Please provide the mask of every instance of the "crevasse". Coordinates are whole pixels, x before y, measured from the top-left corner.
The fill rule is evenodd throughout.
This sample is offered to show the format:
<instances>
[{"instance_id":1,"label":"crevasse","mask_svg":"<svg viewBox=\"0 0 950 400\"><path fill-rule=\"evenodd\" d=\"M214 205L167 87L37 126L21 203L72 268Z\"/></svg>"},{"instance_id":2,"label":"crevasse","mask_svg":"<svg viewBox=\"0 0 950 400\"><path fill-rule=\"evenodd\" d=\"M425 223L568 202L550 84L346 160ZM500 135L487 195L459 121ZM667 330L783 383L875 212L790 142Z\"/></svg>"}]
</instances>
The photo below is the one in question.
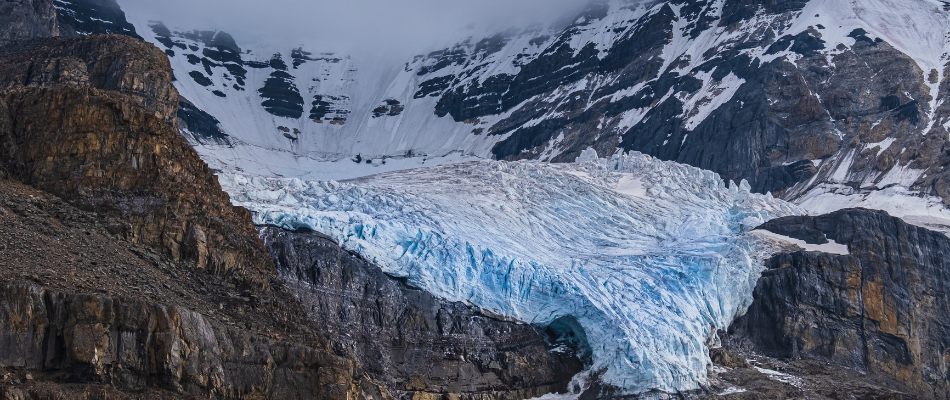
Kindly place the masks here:
<instances>
[{"instance_id":1,"label":"crevasse","mask_svg":"<svg viewBox=\"0 0 950 400\"><path fill-rule=\"evenodd\" d=\"M591 369L605 382L633 394L649 390L677 391L695 389L706 380L707 341L747 307L765 258L773 252L770 244L745 233L768 219L801 213L796 207L766 195L751 194L747 183L726 185L717 174L635 153L599 160L590 151L573 164L483 161L388 173L344 182L267 178L228 174L218 177L234 203L255 211L255 222L293 228L305 227L329 234L346 247L376 262L389 275L408 278L410 283L449 300L469 302L490 312L545 326L562 317L573 317L590 345Z\"/></svg>"}]
</instances>

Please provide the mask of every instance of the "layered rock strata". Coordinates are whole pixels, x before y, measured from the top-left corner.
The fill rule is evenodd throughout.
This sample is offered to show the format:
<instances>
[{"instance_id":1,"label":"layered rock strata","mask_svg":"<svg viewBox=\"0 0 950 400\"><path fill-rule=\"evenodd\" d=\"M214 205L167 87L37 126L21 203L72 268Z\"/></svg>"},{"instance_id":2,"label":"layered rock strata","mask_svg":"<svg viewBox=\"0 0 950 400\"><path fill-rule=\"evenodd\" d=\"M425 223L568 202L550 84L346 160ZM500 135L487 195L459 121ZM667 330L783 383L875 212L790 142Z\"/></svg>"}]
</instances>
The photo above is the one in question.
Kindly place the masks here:
<instances>
[{"instance_id":1,"label":"layered rock strata","mask_svg":"<svg viewBox=\"0 0 950 400\"><path fill-rule=\"evenodd\" d=\"M174 126L177 119L179 96L173 84L174 77L168 58L156 47L143 41L120 35L93 35L74 38L40 39L20 42L0 48L0 88L27 87L49 87L92 88L119 92L130 96L133 101L148 110L156 117Z\"/></svg>"},{"instance_id":2,"label":"layered rock strata","mask_svg":"<svg viewBox=\"0 0 950 400\"><path fill-rule=\"evenodd\" d=\"M736 321L730 329L731 337L745 348L767 356L785 359L807 359L820 361L905 384L918 393L919 398L950 399L950 303L950 260L950 239L942 234L908 224L883 212L860 209L850 209L818 217L790 217L771 221L760 228L812 244L823 244L833 241L847 246L850 254L844 255L802 251L777 255L767 262L767 268L754 291L754 300L747 314Z\"/></svg>"}]
</instances>

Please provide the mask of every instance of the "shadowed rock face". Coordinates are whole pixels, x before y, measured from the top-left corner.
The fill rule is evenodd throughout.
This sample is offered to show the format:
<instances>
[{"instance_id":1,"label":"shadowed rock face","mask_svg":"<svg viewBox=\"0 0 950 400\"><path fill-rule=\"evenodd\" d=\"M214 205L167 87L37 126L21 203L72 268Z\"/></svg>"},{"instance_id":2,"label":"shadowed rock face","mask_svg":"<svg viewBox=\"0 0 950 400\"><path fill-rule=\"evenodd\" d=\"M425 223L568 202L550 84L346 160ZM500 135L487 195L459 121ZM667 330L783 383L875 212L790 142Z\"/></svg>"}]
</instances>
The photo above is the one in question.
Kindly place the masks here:
<instances>
[{"instance_id":1,"label":"shadowed rock face","mask_svg":"<svg viewBox=\"0 0 950 400\"><path fill-rule=\"evenodd\" d=\"M223 132L220 127L220 121L216 118L205 112L186 99L181 98L180 105L178 112L178 126L181 132L188 138L195 143L206 144L210 143L226 145L230 144L228 135Z\"/></svg>"},{"instance_id":2,"label":"shadowed rock face","mask_svg":"<svg viewBox=\"0 0 950 400\"><path fill-rule=\"evenodd\" d=\"M473 399L511 399L536 397L552 392L565 392L572 377L584 368L573 343L556 329L544 330L534 326L496 320L467 305L447 302L385 275L379 268L343 249L332 239L317 232L291 232L273 227L260 227L259 232L273 258L281 277L288 281L310 313L309 318L321 322L322 332L336 352L358 361L367 374L382 383L392 394L406 398L414 396Z\"/></svg>"},{"instance_id":3,"label":"shadowed rock face","mask_svg":"<svg viewBox=\"0 0 950 400\"><path fill-rule=\"evenodd\" d=\"M44 37L53 37L59 35L59 26L56 19L56 13L52 0L1 0L0 5L0 40L0 47L14 41Z\"/></svg>"},{"instance_id":4,"label":"shadowed rock face","mask_svg":"<svg viewBox=\"0 0 950 400\"><path fill-rule=\"evenodd\" d=\"M836 255L814 252L798 252L778 255L767 262L767 268L754 291L754 301L747 314L736 321L729 332L754 350L771 357L815 359L903 382L919 392L922 398L946 399L950 397L950 304L950 259L950 240L944 235L908 224L883 212L860 209L850 209L818 217L788 217L769 222L760 228L815 244L831 240L848 246L851 255Z\"/></svg>"},{"instance_id":5,"label":"shadowed rock face","mask_svg":"<svg viewBox=\"0 0 950 400\"><path fill-rule=\"evenodd\" d=\"M69 37L92 34L119 34L142 39L136 32L134 26L127 21L125 14L115 0L60 0L55 2L57 18L60 28L60 35Z\"/></svg>"}]
</instances>

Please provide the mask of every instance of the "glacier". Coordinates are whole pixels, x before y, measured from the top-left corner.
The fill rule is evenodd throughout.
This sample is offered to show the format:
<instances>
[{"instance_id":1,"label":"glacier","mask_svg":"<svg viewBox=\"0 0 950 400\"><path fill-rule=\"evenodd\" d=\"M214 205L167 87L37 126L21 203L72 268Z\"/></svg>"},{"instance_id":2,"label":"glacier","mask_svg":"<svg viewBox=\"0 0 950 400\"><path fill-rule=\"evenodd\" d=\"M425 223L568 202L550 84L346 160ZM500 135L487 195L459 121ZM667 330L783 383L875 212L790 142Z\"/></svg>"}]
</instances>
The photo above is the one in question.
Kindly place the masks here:
<instances>
[{"instance_id":1,"label":"glacier","mask_svg":"<svg viewBox=\"0 0 950 400\"><path fill-rule=\"evenodd\" d=\"M345 247L378 264L388 274L447 299L472 304L487 313L545 326L553 324L587 340L591 373L631 394L657 390L672 392L695 389L705 382L709 345L717 342L716 333L746 309L766 258L778 249L775 244L749 231L769 219L803 213L798 207L769 196L750 193L747 182L726 184L717 174L635 153L599 158L589 149L573 165L532 162L479 161L386 173L342 182L260 177L234 173L219 174L221 186L232 195L232 203L251 209L257 224L271 224L290 229L308 228L331 235Z\"/></svg>"}]
</instances>

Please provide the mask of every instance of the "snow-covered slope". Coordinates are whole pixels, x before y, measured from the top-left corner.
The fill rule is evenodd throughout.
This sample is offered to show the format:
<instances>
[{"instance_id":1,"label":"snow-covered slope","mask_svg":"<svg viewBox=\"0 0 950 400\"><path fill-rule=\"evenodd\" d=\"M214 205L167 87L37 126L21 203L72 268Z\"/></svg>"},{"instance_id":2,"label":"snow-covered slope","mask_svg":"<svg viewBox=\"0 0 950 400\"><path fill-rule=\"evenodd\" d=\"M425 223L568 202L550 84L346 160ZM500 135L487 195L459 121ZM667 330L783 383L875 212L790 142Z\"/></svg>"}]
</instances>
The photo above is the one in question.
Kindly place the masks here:
<instances>
[{"instance_id":1,"label":"snow-covered slope","mask_svg":"<svg viewBox=\"0 0 950 400\"><path fill-rule=\"evenodd\" d=\"M470 134L470 126L434 115L435 99L414 100L413 96L422 79L405 71L406 66L387 57L368 55L356 56L323 52L293 44L256 46L239 43L226 32L192 30L185 27L171 27L130 12L130 16L142 36L166 50L178 78L176 85L183 96L220 122L219 129L229 136L227 142L203 140L201 132L188 132L202 156L214 168L224 170L235 169L262 175L294 176L306 178L348 178L391 170L478 159L488 154L492 142Z\"/></svg>"},{"instance_id":2,"label":"snow-covered slope","mask_svg":"<svg viewBox=\"0 0 950 400\"><path fill-rule=\"evenodd\" d=\"M534 159L570 162L590 146L603 155L632 150L714 171L731 180L747 179L755 192L771 192L792 201L817 192L857 190L864 197L895 183L910 192L950 199L950 177L943 167L948 158L942 149L950 145L950 104L945 104L948 20L945 3L931 0L795 0L776 2L737 0L608 1L594 2L568 25L482 33L448 48L398 62L370 55L324 54L321 50L273 40L261 46L240 43L218 32L200 32L191 27L161 27L129 7L128 13L141 35L169 51L182 95L217 119L229 142L196 140L197 147L214 169L309 179L350 178L399 169L479 159Z\"/></svg>"},{"instance_id":3,"label":"snow-covered slope","mask_svg":"<svg viewBox=\"0 0 950 400\"><path fill-rule=\"evenodd\" d=\"M763 263L775 248L747 231L770 219L802 211L770 196L750 194L747 183L727 185L714 173L636 154L571 164L483 161L389 173L347 182L265 178L232 174L221 175L222 186L233 195L233 201L254 211L257 224L274 224L293 229L305 227L332 235L345 246L378 263L389 274L407 278L409 283L448 299L469 302L489 312L536 324L569 327L589 344L595 372L607 368L600 380L633 393L654 389L669 391L693 389L706 380L707 340L746 307Z\"/></svg>"}]
</instances>

